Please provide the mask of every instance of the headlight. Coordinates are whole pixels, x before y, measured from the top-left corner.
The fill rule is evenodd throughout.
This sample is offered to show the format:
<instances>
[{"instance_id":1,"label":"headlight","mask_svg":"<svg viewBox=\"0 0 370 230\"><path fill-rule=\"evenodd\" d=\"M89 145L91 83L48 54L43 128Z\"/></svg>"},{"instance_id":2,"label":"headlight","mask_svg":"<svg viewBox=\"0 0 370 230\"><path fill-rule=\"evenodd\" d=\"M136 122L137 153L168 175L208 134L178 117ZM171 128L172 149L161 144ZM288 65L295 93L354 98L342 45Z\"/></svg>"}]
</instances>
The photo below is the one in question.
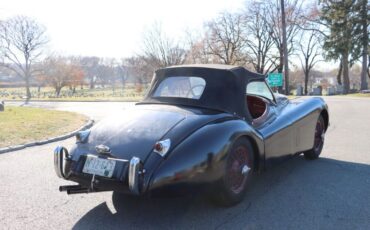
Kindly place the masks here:
<instances>
[{"instance_id":1,"label":"headlight","mask_svg":"<svg viewBox=\"0 0 370 230\"><path fill-rule=\"evenodd\" d=\"M171 143L170 139L166 139L166 140L159 141L155 144L154 148L154 152L155 152L162 156L163 157L164 157L170 148L171 144Z\"/></svg>"},{"instance_id":2,"label":"headlight","mask_svg":"<svg viewBox=\"0 0 370 230\"><path fill-rule=\"evenodd\" d=\"M86 143L88 139L90 132L91 132L89 128L88 130L80 131L76 134L76 143Z\"/></svg>"}]
</instances>

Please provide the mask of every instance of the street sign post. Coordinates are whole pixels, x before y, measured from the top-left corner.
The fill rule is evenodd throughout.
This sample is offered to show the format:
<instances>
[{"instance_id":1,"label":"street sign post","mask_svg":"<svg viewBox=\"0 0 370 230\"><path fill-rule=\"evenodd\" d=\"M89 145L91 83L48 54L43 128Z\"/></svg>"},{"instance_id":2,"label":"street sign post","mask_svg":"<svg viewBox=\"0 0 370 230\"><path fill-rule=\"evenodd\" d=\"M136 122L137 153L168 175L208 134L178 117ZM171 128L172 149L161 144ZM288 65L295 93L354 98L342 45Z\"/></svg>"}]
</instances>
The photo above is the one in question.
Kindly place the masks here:
<instances>
[{"instance_id":1,"label":"street sign post","mask_svg":"<svg viewBox=\"0 0 370 230\"><path fill-rule=\"evenodd\" d=\"M283 86L283 77L282 73L269 73L268 76L267 80L269 85L271 86L269 87L278 87Z\"/></svg>"}]
</instances>

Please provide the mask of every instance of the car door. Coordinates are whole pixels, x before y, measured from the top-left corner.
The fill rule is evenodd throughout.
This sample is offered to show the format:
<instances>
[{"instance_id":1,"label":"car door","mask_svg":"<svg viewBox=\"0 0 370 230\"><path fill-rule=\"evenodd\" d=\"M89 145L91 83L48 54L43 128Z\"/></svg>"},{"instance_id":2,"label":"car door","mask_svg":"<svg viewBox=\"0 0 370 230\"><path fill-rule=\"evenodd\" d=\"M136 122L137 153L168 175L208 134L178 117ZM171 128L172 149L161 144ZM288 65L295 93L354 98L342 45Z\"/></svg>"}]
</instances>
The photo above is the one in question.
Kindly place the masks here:
<instances>
[{"instance_id":1,"label":"car door","mask_svg":"<svg viewBox=\"0 0 370 230\"><path fill-rule=\"evenodd\" d=\"M252 81L248 83L246 92L247 96L252 95L260 97L266 102L266 113L262 119L258 118L253 119L252 124L255 128L264 138L266 167L282 160L294 152L296 141L295 134L296 130L290 125L290 121L289 114L284 114L284 109L288 101L276 100L271 90L268 86L265 81L256 80L258 81Z\"/></svg>"}]
</instances>

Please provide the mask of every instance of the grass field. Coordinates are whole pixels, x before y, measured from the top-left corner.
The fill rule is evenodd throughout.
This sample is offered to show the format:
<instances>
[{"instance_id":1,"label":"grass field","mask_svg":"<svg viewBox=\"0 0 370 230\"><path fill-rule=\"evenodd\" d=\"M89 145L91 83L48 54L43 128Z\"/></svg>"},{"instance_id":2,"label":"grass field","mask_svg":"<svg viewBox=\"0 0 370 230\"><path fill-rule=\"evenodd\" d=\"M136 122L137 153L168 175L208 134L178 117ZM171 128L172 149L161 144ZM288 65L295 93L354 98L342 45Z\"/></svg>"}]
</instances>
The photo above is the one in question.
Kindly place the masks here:
<instances>
[{"instance_id":1,"label":"grass field","mask_svg":"<svg viewBox=\"0 0 370 230\"><path fill-rule=\"evenodd\" d=\"M51 101L140 101L144 96L146 94L147 86L140 88L132 84L127 84L124 88L120 87L116 87L115 89L107 87L103 88L100 86L94 89L90 89L85 87L84 89L77 89L74 93L67 87L63 88L59 97L55 97L55 90L50 87L43 87L39 89L36 87L31 87L32 100ZM24 88L0 88L0 100L10 101L14 101L25 100L25 96L26 96ZM344 96L361 97L370 98L370 94L354 93L356 94L338 95L335 96ZM292 99L297 97L294 89L290 92L293 93L287 98ZM323 91L323 95L326 95L326 91Z\"/></svg>"},{"instance_id":2,"label":"grass field","mask_svg":"<svg viewBox=\"0 0 370 230\"><path fill-rule=\"evenodd\" d=\"M85 116L69 112L47 110L38 108L5 106L5 112L0 112L0 147L6 147L6 146L22 144L34 141L41 140L61 135L75 130L81 127L85 123L87 119Z\"/></svg>"},{"instance_id":3,"label":"grass field","mask_svg":"<svg viewBox=\"0 0 370 230\"><path fill-rule=\"evenodd\" d=\"M63 88L59 96L60 97L56 97L54 88L49 87L41 87L40 89L37 87L31 87L30 89L32 97L31 100L63 101L97 101L101 100L108 101L138 101L142 99L145 93L146 88L138 87L132 84L127 84L125 88L119 87L114 88L105 87L103 88L99 86L99 88L91 89L85 87L84 89L76 88L76 91L74 92L67 87ZM0 88L0 100L22 100L26 97L25 88Z\"/></svg>"}]
</instances>

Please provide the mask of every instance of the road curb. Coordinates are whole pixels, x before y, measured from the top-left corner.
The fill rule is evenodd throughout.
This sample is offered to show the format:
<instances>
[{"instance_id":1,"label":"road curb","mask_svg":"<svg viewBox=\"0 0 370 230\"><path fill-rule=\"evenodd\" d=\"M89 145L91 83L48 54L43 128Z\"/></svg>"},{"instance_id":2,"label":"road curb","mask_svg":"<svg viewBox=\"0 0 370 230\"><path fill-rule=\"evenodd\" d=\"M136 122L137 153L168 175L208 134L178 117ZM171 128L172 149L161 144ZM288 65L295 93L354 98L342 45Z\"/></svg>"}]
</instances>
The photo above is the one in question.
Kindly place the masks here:
<instances>
[{"instance_id":1,"label":"road curb","mask_svg":"<svg viewBox=\"0 0 370 230\"><path fill-rule=\"evenodd\" d=\"M50 143L63 140L71 137L75 135L76 135L76 133L82 130L88 129L94 125L94 121L93 119L89 119L83 126L76 130L63 135L57 136L53 138L43 140L39 141L32 142L21 145L17 145L0 148L0 154L9 152L16 151L29 147L47 144Z\"/></svg>"}]
</instances>

